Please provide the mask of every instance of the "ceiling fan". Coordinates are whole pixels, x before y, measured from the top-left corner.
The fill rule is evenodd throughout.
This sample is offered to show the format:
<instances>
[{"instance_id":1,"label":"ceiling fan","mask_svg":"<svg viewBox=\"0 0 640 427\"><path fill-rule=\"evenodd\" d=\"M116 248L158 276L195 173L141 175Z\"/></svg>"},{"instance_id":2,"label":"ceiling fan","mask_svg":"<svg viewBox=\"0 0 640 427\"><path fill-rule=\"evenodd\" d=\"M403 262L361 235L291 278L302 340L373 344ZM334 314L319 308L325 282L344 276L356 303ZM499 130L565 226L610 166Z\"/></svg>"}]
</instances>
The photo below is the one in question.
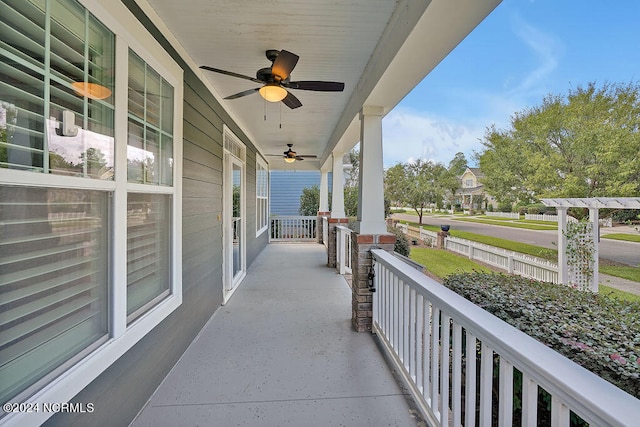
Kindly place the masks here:
<instances>
[{"instance_id":1,"label":"ceiling fan","mask_svg":"<svg viewBox=\"0 0 640 427\"><path fill-rule=\"evenodd\" d=\"M210 71L251 81L262 85L261 87L247 90L226 97L223 99L234 99L242 97L258 92L266 100L272 102L277 102L281 101L290 108L293 109L303 106L298 98L287 90L292 89L329 92L340 92L344 90L344 83L340 82L320 81L290 81L290 75L297 63L300 56L285 50L280 51L271 49L266 51L266 56L273 64L269 67L263 68L258 70L255 78L233 72L206 66L200 66L200 68Z\"/></svg>"},{"instance_id":2,"label":"ceiling fan","mask_svg":"<svg viewBox=\"0 0 640 427\"><path fill-rule=\"evenodd\" d=\"M301 161L307 158L317 158L317 155L299 155L294 151L292 149L293 144L289 143L288 145L288 150L283 153L285 155L275 154L267 154L267 156L275 156L279 157L282 156L287 163L292 163L297 160Z\"/></svg>"}]
</instances>

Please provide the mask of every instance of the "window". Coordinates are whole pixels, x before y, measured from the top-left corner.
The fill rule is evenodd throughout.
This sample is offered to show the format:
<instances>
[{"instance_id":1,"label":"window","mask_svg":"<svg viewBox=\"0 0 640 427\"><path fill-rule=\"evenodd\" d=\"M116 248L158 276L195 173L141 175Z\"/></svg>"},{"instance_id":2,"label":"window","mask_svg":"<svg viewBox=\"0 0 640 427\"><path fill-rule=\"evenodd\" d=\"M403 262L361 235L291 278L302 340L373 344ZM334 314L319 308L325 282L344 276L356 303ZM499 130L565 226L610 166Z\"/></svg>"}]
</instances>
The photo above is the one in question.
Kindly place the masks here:
<instances>
[{"instance_id":1,"label":"window","mask_svg":"<svg viewBox=\"0 0 640 427\"><path fill-rule=\"evenodd\" d=\"M0 399L3 403L16 396L28 394L73 360L85 354L108 337L109 258L112 182L96 190L94 180L112 181L114 169L114 127L113 82L115 35L74 0L40 1L11 0L3 2L0 23L3 35L0 42L0 166L11 177L13 170L30 173L34 185L13 185L0 181L0 349ZM99 99L90 97L73 85L80 81L102 86L109 95ZM72 188L51 187L49 175L79 177ZM69 126L78 131L73 135L62 133L63 112L71 113ZM20 181L20 176L12 175L13 180Z\"/></svg>"},{"instance_id":2,"label":"window","mask_svg":"<svg viewBox=\"0 0 640 427\"><path fill-rule=\"evenodd\" d=\"M40 401L67 401L181 304L181 151L182 119L182 70L120 2L61 0L3 0L0 4L0 196L0 402L29 401L36 392ZM17 415L0 413L0 421Z\"/></svg>"},{"instance_id":3,"label":"window","mask_svg":"<svg viewBox=\"0 0 640 427\"><path fill-rule=\"evenodd\" d=\"M469 179L465 179L464 183L464 187L466 188L470 188L474 187L474 179L472 178L467 178Z\"/></svg>"},{"instance_id":4,"label":"window","mask_svg":"<svg viewBox=\"0 0 640 427\"><path fill-rule=\"evenodd\" d=\"M2 185L0 189L0 307L0 399L3 403L30 389L71 359L107 338L108 304L108 273L109 193L103 191L58 189Z\"/></svg>"},{"instance_id":5,"label":"window","mask_svg":"<svg viewBox=\"0 0 640 427\"><path fill-rule=\"evenodd\" d=\"M129 321L134 320L170 293L170 283L171 189L173 173L173 87L134 52L130 48L128 58L128 127L127 160L128 182L142 184L135 193L129 191L127 203L127 313ZM139 192L148 190L150 185L165 187L165 194L145 194Z\"/></svg>"},{"instance_id":6,"label":"window","mask_svg":"<svg viewBox=\"0 0 640 427\"><path fill-rule=\"evenodd\" d=\"M256 164L256 236L261 234L267 229L269 217L268 194L268 171L266 163L261 159L257 157Z\"/></svg>"}]
</instances>

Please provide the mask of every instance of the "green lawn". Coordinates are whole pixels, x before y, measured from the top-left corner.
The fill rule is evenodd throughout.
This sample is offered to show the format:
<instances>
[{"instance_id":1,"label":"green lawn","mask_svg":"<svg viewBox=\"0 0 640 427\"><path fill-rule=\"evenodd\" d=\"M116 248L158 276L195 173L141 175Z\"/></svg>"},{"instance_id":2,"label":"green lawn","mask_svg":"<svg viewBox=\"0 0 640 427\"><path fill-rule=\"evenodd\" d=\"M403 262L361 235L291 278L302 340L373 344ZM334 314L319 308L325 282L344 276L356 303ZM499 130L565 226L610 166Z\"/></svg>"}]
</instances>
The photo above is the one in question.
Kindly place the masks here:
<instances>
[{"instance_id":1,"label":"green lawn","mask_svg":"<svg viewBox=\"0 0 640 427\"><path fill-rule=\"evenodd\" d=\"M640 302L640 295L633 294L603 285L599 285L599 293L603 295L607 296L621 300L633 302Z\"/></svg>"},{"instance_id":2,"label":"green lawn","mask_svg":"<svg viewBox=\"0 0 640 427\"><path fill-rule=\"evenodd\" d=\"M482 272L491 272L491 270L472 261L465 257L448 251L436 249L424 248L411 248L410 258L415 261L423 265L430 272L439 278L443 278L454 273L479 271Z\"/></svg>"},{"instance_id":3,"label":"green lawn","mask_svg":"<svg viewBox=\"0 0 640 427\"><path fill-rule=\"evenodd\" d=\"M600 266L599 269L600 272L606 274L631 280L631 281L640 282L640 266L636 267L628 266Z\"/></svg>"},{"instance_id":4,"label":"green lawn","mask_svg":"<svg viewBox=\"0 0 640 427\"><path fill-rule=\"evenodd\" d=\"M490 272L491 270L463 256L448 251L426 248L411 248L410 258L424 266L431 273L441 279L453 273L480 271L481 272ZM616 299L634 302L640 302L640 295L638 295L623 291L601 284L599 287L599 293ZM635 280L640 282L640 268L628 267L607 267L599 268L603 273L613 275L611 269L616 268L629 269L634 270L635 276L629 280Z\"/></svg>"},{"instance_id":5,"label":"green lawn","mask_svg":"<svg viewBox=\"0 0 640 427\"><path fill-rule=\"evenodd\" d=\"M514 220L498 219L490 218L492 219L469 218L456 218L457 221L462 221L480 223L510 227L517 228L535 230L553 230L557 229L557 226L550 225L546 225L534 223L529 223L521 222Z\"/></svg>"},{"instance_id":6,"label":"green lawn","mask_svg":"<svg viewBox=\"0 0 640 427\"><path fill-rule=\"evenodd\" d=\"M603 238L618 240L634 242L639 242L640 244L640 233L638 234L630 234L620 233L604 234L604 233L600 235Z\"/></svg>"}]
</instances>

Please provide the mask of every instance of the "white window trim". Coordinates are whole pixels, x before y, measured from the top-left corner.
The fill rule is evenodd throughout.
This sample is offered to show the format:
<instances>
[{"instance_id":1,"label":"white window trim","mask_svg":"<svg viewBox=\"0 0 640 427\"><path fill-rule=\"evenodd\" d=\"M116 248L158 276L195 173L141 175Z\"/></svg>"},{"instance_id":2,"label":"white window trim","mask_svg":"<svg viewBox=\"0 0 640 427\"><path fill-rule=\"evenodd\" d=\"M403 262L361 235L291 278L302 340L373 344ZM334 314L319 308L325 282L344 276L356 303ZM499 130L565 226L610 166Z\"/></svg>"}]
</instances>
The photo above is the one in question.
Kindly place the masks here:
<instances>
[{"instance_id":1,"label":"white window trim","mask_svg":"<svg viewBox=\"0 0 640 427\"><path fill-rule=\"evenodd\" d=\"M228 302L240 285L246 276L246 257L247 249L246 238L247 234L246 207L246 146L233 132L226 124L223 124L223 187L224 191L223 200L223 299L222 306ZM229 204L232 203L232 192L227 192L224 183L233 183L232 172L231 168L234 162L242 166L241 183L242 183L240 196L241 200L241 234L243 243L241 258L242 262L240 275L234 278L233 270L233 266L229 259L229 254L231 238L227 225L232 223L232 212L228 208Z\"/></svg>"},{"instance_id":2,"label":"white window trim","mask_svg":"<svg viewBox=\"0 0 640 427\"><path fill-rule=\"evenodd\" d=\"M126 322L126 233L127 229L126 216L122 214L114 215L113 226L111 300L109 316L110 320L110 339L30 397L26 402L36 404L69 401L152 330L182 303L182 147L183 103L183 71L153 37L120 1L77 0L85 7L112 32L116 35L115 144L117 176L115 181L104 181L23 171L0 169L0 180L3 184L61 188L74 188L115 191L113 212L126 212L127 192L136 189L136 184L127 183L127 168L126 149L122 149L127 140L127 107L128 46L160 74L174 89L174 115L173 138L174 159L173 170L173 188L144 186L144 192L167 193L172 194L172 240L171 295L128 326ZM7 414L2 420L2 425L11 426L41 425L54 413L39 412Z\"/></svg>"},{"instance_id":3,"label":"white window trim","mask_svg":"<svg viewBox=\"0 0 640 427\"><path fill-rule=\"evenodd\" d=\"M268 229L269 221L269 193L270 195L269 186L269 169L267 163L260 157L256 155L256 238L262 234ZM263 168L267 175L266 182L266 195L262 196L258 195L258 174L259 168ZM265 224L261 228L259 222L259 217L260 201L262 200L266 200L266 211L264 214L266 218Z\"/></svg>"}]
</instances>

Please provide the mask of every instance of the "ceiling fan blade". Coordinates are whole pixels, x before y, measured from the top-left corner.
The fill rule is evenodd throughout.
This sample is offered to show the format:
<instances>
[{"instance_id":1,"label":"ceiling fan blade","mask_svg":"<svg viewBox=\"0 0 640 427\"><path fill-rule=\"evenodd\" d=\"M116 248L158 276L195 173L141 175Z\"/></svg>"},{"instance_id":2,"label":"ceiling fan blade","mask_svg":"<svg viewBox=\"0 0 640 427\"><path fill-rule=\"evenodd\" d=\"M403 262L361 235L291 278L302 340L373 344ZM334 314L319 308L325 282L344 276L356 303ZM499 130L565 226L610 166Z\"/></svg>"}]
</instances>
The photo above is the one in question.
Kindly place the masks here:
<instances>
[{"instance_id":1,"label":"ceiling fan blade","mask_svg":"<svg viewBox=\"0 0 640 427\"><path fill-rule=\"evenodd\" d=\"M277 57L274 61L271 69L273 74L277 75L283 80L287 79L292 70L294 69L298 61L299 57L292 53L285 50L281 50Z\"/></svg>"},{"instance_id":2,"label":"ceiling fan blade","mask_svg":"<svg viewBox=\"0 0 640 427\"><path fill-rule=\"evenodd\" d=\"M255 89L251 89L240 92L233 95L228 96L223 99L235 99L249 95L250 95L258 91L261 88L253 88Z\"/></svg>"},{"instance_id":3,"label":"ceiling fan blade","mask_svg":"<svg viewBox=\"0 0 640 427\"><path fill-rule=\"evenodd\" d=\"M302 106L302 104L297 97L296 97L291 93L289 91L287 95L282 101L285 105L291 109L293 109L298 108Z\"/></svg>"},{"instance_id":4,"label":"ceiling fan blade","mask_svg":"<svg viewBox=\"0 0 640 427\"><path fill-rule=\"evenodd\" d=\"M226 75L243 79L252 81L258 83L263 84L264 82L256 78L251 77L236 73L211 67L207 66L200 66L199 68L210 71Z\"/></svg>"},{"instance_id":5,"label":"ceiling fan blade","mask_svg":"<svg viewBox=\"0 0 640 427\"><path fill-rule=\"evenodd\" d=\"M312 158L317 158L317 155L299 155L296 157Z\"/></svg>"},{"instance_id":6,"label":"ceiling fan blade","mask_svg":"<svg viewBox=\"0 0 640 427\"><path fill-rule=\"evenodd\" d=\"M307 90L314 91L318 91L339 92L344 90L344 83L340 82L318 81L298 81L294 82L290 82L282 85L291 89Z\"/></svg>"},{"instance_id":7,"label":"ceiling fan blade","mask_svg":"<svg viewBox=\"0 0 640 427\"><path fill-rule=\"evenodd\" d=\"M303 161L304 159L304 158L300 156L296 156L295 159L298 161Z\"/></svg>"}]
</instances>

